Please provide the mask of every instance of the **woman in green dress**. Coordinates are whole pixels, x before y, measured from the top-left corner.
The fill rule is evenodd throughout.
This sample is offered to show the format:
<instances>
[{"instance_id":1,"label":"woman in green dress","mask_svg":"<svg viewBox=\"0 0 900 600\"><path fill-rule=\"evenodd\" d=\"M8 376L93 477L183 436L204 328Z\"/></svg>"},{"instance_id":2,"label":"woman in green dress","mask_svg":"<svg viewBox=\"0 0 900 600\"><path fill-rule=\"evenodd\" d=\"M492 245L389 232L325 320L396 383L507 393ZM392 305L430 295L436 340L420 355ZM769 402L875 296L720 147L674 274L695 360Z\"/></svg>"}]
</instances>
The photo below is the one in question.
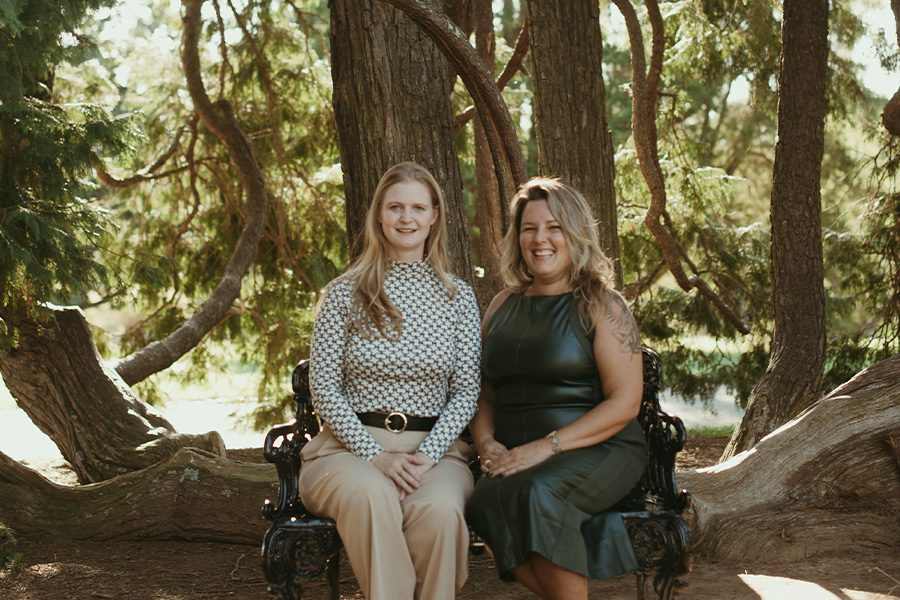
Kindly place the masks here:
<instances>
[{"instance_id":1,"label":"woman in green dress","mask_svg":"<svg viewBox=\"0 0 900 600\"><path fill-rule=\"evenodd\" d=\"M613 288L612 262L603 254L588 204L579 192L555 179L534 178L521 187L510 205L513 223L504 240L503 273L510 287L495 296L483 319L482 393L471 430L485 476L481 478L467 506L467 519L491 549L501 578L518 581L542 598L555 600L586 599L588 578L608 578L638 567L623 521L614 511L599 520L593 517L611 508L640 480L647 463L647 445L637 419L642 391L642 355L636 324L622 297ZM590 520L591 545L585 543L582 526Z\"/></svg>"}]
</instances>

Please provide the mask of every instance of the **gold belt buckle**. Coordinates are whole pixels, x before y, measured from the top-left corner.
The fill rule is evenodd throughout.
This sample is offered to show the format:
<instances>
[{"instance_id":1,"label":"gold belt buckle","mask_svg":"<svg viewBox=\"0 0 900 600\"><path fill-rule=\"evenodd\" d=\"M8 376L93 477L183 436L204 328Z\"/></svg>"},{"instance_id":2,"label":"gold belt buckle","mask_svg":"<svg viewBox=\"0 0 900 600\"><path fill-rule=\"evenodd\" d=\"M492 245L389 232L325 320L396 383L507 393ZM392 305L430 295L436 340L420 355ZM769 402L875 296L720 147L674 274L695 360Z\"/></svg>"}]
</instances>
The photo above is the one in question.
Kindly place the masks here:
<instances>
[{"instance_id":1,"label":"gold belt buckle","mask_svg":"<svg viewBox=\"0 0 900 600\"><path fill-rule=\"evenodd\" d=\"M406 415L402 413L398 412L392 412L385 418L384 423L385 429L393 433L398 434L404 432L406 429L408 424L408 420ZM391 422L394 417L399 417L402 421L402 426L399 428L394 428L391 423Z\"/></svg>"}]
</instances>

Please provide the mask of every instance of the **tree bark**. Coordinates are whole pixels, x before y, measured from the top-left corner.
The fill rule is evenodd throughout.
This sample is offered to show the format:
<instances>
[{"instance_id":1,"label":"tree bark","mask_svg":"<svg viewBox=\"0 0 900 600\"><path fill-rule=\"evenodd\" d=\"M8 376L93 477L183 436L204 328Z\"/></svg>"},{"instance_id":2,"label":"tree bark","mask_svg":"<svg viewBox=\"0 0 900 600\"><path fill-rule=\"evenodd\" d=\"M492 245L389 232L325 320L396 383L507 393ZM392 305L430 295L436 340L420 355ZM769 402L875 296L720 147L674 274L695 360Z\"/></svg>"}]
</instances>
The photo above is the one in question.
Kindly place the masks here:
<instances>
[{"instance_id":1,"label":"tree bark","mask_svg":"<svg viewBox=\"0 0 900 600\"><path fill-rule=\"evenodd\" d=\"M446 201L450 252L453 270L469 283L473 282L468 233L462 199L462 185L453 140L453 121L449 95L447 62L432 41L404 13L375 0L331 0L331 47L335 113L339 137L346 203L346 223L352 257L360 253L366 214L379 179L390 166L405 160L415 161L430 170L440 185Z\"/></svg>"},{"instance_id":2,"label":"tree bark","mask_svg":"<svg viewBox=\"0 0 900 600\"><path fill-rule=\"evenodd\" d=\"M514 126L507 107L490 74L479 59L477 53L468 40L450 20L448 16L425 0L381 0L401 10L416 22L419 27L433 40L456 69L471 96L490 143L499 185L501 198L511 198L517 187L527 179L525 167Z\"/></svg>"},{"instance_id":3,"label":"tree bark","mask_svg":"<svg viewBox=\"0 0 900 600\"><path fill-rule=\"evenodd\" d=\"M18 346L10 351L0 350L0 374L18 405L41 430L53 440L82 483L97 482L153 464L169 456L182 447L192 446L224 455L225 447L220 435L215 432L198 435L177 434L172 425L152 408L140 401L114 371L102 363L83 313L76 307L51 309L45 322L22 321Z\"/></svg>"},{"instance_id":4,"label":"tree bark","mask_svg":"<svg viewBox=\"0 0 900 600\"><path fill-rule=\"evenodd\" d=\"M895 356L865 370L748 450L717 466L679 475L679 484L692 491L696 538L695 550L712 559L786 561L846 552L849 539L863 546L895 547L900 535L900 478L888 439L900 436L900 356Z\"/></svg>"},{"instance_id":5,"label":"tree bark","mask_svg":"<svg viewBox=\"0 0 900 600\"><path fill-rule=\"evenodd\" d=\"M883 110L881 117L882 123L888 132L894 136L900 136L900 88L898 88ZM895 21L895 26L898 46L900 46L900 0L891 0L891 6Z\"/></svg>"},{"instance_id":6,"label":"tree bark","mask_svg":"<svg viewBox=\"0 0 900 600\"><path fill-rule=\"evenodd\" d=\"M774 328L767 371L751 392L746 412L723 455L723 459L754 446L758 440L801 412L820 397L825 354L825 310L823 249L822 245L820 173L824 146L825 93L828 49L828 1L824 0L804 3L787 0L784 5L778 115L778 131L771 202L771 255L773 286Z\"/></svg>"},{"instance_id":7,"label":"tree bark","mask_svg":"<svg viewBox=\"0 0 900 600\"><path fill-rule=\"evenodd\" d=\"M478 283L477 291L482 306L486 307L490 301L504 286L500 273L501 255L500 243L508 221L505 199L501 198L499 187L488 140L481 121L475 120L474 127L475 164L477 192L476 219L479 231L478 244L481 266L484 270L483 278ZM495 55L495 44L491 0L474 0L474 11L476 50L485 67L493 78Z\"/></svg>"},{"instance_id":8,"label":"tree bark","mask_svg":"<svg viewBox=\"0 0 900 600\"><path fill-rule=\"evenodd\" d=\"M526 5L527 21L531 38L530 46L534 86L534 109L539 168L542 175L559 176L582 192L588 200L598 221L601 245L616 267L617 282L621 284L616 204L614 185L614 153L605 109L605 89L602 70L602 40L599 22L599 4L594 0L527 0Z\"/></svg>"},{"instance_id":9,"label":"tree bark","mask_svg":"<svg viewBox=\"0 0 900 600\"><path fill-rule=\"evenodd\" d=\"M900 87L886 105L881 115L882 123L887 131L894 136L900 136Z\"/></svg>"},{"instance_id":10,"label":"tree bark","mask_svg":"<svg viewBox=\"0 0 900 600\"><path fill-rule=\"evenodd\" d=\"M204 123L222 142L228 151L247 195L247 212L246 221L219 282L209 297L192 316L164 339L152 343L124 359L117 365L116 370L127 385L133 385L170 366L177 360L198 345L205 335L222 321L240 294L242 280L253 262L265 228L268 202L263 173L255 156L250 142L238 125L229 103L223 100L213 104L206 92L202 80L198 46L200 34L202 0L183 0L185 11L183 21L182 58L188 89L196 111Z\"/></svg>"},{"instance_id":11,"label":"tree bark","mask_svg":"<svg viewBox=\"0 0 900 600\"><path fill-rule=\"evenodd\" d=\"M54 539L79 540L167 540L212 541L249 544L259 544L267 526L260 513L263 499L277 495L277 476L274 466L233 461L193 449L182 449L164 461L143 470L126 474L101 483L84 486L61 486L0 453L0 520L22 536L49 536Z\"/></svg>"}]
</instances>

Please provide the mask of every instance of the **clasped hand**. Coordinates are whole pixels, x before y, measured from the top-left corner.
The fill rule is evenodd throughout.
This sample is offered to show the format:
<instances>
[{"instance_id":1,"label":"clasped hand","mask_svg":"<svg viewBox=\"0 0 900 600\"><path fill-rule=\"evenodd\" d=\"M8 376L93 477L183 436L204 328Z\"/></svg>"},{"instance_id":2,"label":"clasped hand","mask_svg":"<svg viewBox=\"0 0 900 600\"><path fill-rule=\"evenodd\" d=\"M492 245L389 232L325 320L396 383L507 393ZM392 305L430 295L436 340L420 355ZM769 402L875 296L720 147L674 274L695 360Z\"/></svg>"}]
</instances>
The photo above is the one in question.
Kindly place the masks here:
<instances>
[{"instance_id":1,"label":"clasped hand","mask_svg":"<svg viewBox=\"0 0 900 600\"><path fill-rule=\"evenodd\" d=\"M434 460L423 452L419 451L414 454L391 452L382 452L373 458L373 464L396 486L401 501L421 486L421 476L436 464Z\"/></svg>"},{"instance_id":2,"label":"clasped hand","mask_svg":"<svg viewBox=\"0 0 900 600\"><path fill-rule=\"evenodd\" d=\"M542 438L514 448L510 451L502 444L495 440L491 440L484 444L479 454L482 472L494 477L507 476L525 470L542 462L553 456L552 449L548 441Z\"/></svg>"}]
</instances>

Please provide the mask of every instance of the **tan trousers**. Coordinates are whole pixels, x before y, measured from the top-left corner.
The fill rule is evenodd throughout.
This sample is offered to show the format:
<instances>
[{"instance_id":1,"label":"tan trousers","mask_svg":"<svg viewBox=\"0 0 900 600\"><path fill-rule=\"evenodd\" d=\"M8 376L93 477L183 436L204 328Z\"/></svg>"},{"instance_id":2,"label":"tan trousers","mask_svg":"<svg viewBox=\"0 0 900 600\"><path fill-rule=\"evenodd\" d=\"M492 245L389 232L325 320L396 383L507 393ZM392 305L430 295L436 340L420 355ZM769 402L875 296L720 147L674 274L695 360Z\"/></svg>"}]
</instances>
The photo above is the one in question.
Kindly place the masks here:
<instances>
[{"instance_id":1,"label":"tan trousers","mask_svg":"<svg viewBox=\"0 0 900 600\"><path fill-rule=\"evenodd\" d=\"M398 491L390 480L371 463L352 455L327 428L307 444L301 454L303 463L299 481L300 495L305 506L314 513L334 519L355 575L367 600L452 600L467 578L468 531L464 516L464 506L473 488L473 479L467 465L471 452L470 447L461 441L456 442L438 464L423 475L420 488L401 502ZM379 428L366 427L385 451L414 453L428 432L406 432L395 434Z\"/></svg>"}]
</instances>

